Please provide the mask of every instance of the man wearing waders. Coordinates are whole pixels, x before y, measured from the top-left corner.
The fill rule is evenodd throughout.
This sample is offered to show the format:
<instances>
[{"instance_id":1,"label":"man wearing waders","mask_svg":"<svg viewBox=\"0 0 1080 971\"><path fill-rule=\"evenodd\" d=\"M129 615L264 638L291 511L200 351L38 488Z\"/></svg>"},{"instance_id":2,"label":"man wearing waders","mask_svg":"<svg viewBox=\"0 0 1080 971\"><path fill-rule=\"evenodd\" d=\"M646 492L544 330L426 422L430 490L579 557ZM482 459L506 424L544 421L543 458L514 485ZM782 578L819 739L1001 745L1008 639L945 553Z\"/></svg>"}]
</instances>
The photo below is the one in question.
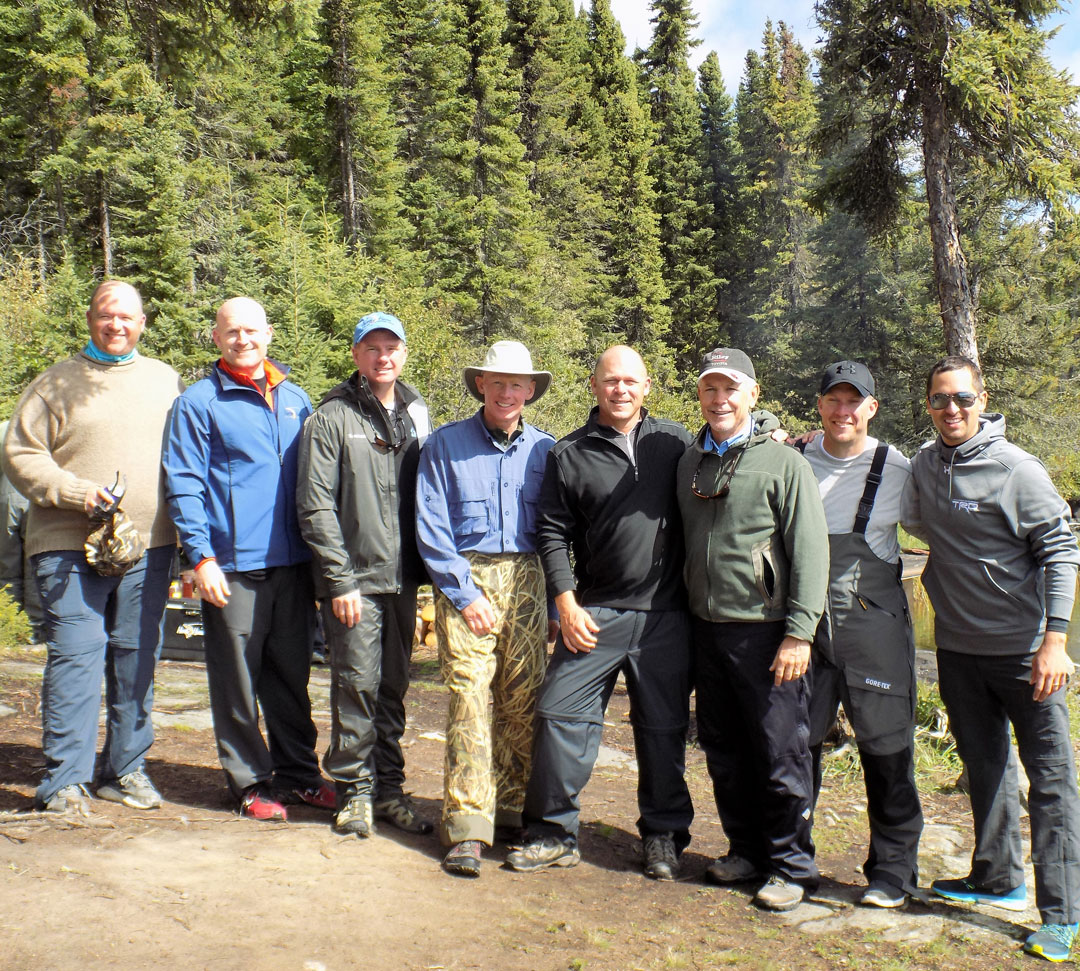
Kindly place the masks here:
<instances>
[{"instance_id":1,"label":"man wearing waders","mask_svg":"<svg viewBox=\"0 0 1080 971\"><path fill-rule=\"evenodd\" d=\"M813 681L810 708L815 803L820 789L822 744L841 702L853 727L865 780L870 831L869 853L863 869L869 884L860 901L863 905L891 908L902 906L916 884L918 843L923 823L913 766L913 733L915 702L914 643L902 584L897 529L902 494L911 477L909 461L894 448L868 436L868 426L878 409L873 376L864 365L849 360L830 365L821 376L818 403L824 433L803 451L816 476L828 523L830 550L830 582L826 608L813 645Z\"/></svg>"}]
</instances>

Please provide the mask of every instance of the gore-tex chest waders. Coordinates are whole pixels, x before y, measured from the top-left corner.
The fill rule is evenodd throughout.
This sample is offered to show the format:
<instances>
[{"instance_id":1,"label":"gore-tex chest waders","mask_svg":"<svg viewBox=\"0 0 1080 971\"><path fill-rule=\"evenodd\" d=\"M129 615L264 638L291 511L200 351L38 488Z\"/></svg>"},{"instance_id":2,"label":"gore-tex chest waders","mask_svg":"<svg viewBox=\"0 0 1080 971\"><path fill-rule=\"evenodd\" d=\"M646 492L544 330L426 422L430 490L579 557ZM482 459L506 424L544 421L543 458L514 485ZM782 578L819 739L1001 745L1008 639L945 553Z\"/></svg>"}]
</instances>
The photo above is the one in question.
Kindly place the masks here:
<instances>
[{"instance_id":1,"label":"gore-tex chest waders","mask_svg":"<svg viewBox=\"0 0 1080 971\"><path fill-rule=\"evenodd\" d=\"M854 730L865 778L871 834L869 854L864 870L869 880L880 879L905 889L914 888L917 876L917 847L923 821L913 773L913 737L915 702L914 642L899 565L881 560L864 539L889 447L883 443L877 446L851 533L830 534L830 580L826 608L814 641L811 704L811 745L815 766L815 797L821 786L821 743L834 722L838 703L842 703Z\"/></svg>"}]
</instances>

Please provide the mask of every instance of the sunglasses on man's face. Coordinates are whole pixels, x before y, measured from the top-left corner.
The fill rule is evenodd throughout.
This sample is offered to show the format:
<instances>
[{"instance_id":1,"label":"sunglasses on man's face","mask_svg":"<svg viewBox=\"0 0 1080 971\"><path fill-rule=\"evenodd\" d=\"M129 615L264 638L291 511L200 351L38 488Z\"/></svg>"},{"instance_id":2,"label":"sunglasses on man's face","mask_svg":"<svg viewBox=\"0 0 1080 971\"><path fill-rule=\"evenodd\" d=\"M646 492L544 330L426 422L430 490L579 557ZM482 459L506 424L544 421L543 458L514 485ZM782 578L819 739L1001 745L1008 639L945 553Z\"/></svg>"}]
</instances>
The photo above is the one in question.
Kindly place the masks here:
<instances>
[{"instance_id":1,"label":"sunglasses on man's face","mask_svg":"<svg viewBox=\"0 0 1080 971\"><path fill-rule=\"evenodd\" d=\"M960 392L954 394L940 393L936 393L929 396L928 400L931 409L936 410L942 410L948 407L949 403L953 402L960 408L969 408L973 406L978 399L978 395L972 392Z\"/></svg>"}]
</instances>

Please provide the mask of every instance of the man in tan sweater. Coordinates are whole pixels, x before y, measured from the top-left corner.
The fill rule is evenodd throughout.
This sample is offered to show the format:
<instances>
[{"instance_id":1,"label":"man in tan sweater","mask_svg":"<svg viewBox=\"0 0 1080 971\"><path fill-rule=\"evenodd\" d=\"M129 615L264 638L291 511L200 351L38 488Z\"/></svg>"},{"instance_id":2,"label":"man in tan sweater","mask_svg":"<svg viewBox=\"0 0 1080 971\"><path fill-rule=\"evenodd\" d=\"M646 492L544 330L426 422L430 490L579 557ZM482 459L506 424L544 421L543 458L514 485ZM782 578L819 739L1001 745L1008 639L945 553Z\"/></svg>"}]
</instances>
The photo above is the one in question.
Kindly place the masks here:
<instances>
[{"instance_id":1,"label":"man in tan sweater","mask_svg":"<svg viewBox=\"0 0 1080 971\"><path fill-rule=\"evenodd\" d=\"M45 615L48 654L42 686L43 748L47 770L35 796L36 808L60 812L71 808L86 812L87 786L93 779L103 667L106 681L107 726L97 779L98 797L146 810L160 805L161 797L143 770L144 757L154 738L151 717L154 672L176 538L163 498L161 448L168 412L184 385L171 366L140 356L135 349L146 322L140 295L130 284L109 280L95 290L86 316L91 338L80 353L47 369L27 388L17 406L3 445L4 471L15 487L31 500L26 544ZM114 500L107 487L119 473L127 482L122 506L148 549L141 559L121 576L102 576L88 564L84 549L94 510Z\"/></svg>"}]
</instances>

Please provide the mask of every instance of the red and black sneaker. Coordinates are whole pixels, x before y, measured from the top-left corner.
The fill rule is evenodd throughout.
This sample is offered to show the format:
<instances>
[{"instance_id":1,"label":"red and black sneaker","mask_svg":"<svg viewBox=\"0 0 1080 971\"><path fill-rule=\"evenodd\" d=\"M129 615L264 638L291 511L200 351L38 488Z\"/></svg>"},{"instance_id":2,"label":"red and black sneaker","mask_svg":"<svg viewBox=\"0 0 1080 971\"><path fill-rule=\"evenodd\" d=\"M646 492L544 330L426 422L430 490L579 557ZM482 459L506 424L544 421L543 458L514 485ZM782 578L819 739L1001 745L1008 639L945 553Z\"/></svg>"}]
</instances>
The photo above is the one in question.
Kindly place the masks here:
<instances>
[{"instance_id":1,"label":"red and black sneaker","mask_svg":"<svg viewBox=\"0 0 1080 971\"><path fill-rule=\"evenodd\" d=\"M326 781L321 781L318 785L303 789L291 789L287 795L288 801L293 804L302 803L321 809L332 811L336 810L337 804L336 789L332 784Z\"/></svg>"},{"instance_id":2,"label":"red and black sneaker","mask_svg":"<svg viewBox=\"0 0 1080 971\"><path fill-rule=\"evenodd\" d=\"M287 821L287 811L281 803L263 793L258 786L253 786L246 791L242 799L240 809L240 815L249 818L261 821Z\"/></svg>"}]
</instances>

